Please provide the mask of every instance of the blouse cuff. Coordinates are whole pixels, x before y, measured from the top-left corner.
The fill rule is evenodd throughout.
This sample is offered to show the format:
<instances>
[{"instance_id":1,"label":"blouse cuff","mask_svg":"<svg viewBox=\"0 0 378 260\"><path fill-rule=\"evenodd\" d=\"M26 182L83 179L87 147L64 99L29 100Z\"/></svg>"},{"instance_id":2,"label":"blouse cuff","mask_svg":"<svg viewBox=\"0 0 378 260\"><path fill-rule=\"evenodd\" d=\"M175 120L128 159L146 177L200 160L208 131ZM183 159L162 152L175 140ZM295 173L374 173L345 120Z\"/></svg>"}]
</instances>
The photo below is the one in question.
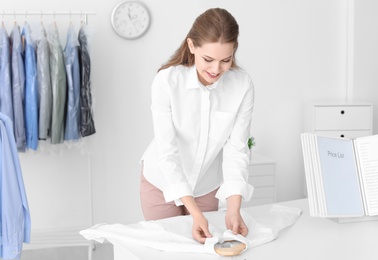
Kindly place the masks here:
<instances>
[{"instance_id":1,"label":"blouse cuff","mask_svg":"<svg viewBox=\"0 0 378 260\"><path fill-rule=\"evenodd\" d=\"M241 195L243 199L243 201L248 201L251 199L254 189L254 187L248 183L243 181L229 181L220 186L220 187L216 195L216 196L220 201L224 202L229 197L233 195Z\"/></svg>"},{"instance_id":2,"label":"blouse cuff","mask_svg":"<svg viewBox=\"0 0 378 260\"><path fill-rule=\"evenodd\" d=\"M166 187L163 189L163 193L165 200L167 203L172 201L176 201L175 202L177 206L183 205L180 199L181 197L188 196L193 196L193 192L191 186L187 183L177 183Z\"/></svg>"},{"instance_id":3,"label":"blouse cuff","mask_svg":"<svg viewBox=\"0 0 378 260\"><path fill-rule=\"evenodd\" d=\"M20 259L22 247L22 244L18 245L4 245L6 244L2 245L2 258L0 259Z\"/></svg>"}]
</instances>

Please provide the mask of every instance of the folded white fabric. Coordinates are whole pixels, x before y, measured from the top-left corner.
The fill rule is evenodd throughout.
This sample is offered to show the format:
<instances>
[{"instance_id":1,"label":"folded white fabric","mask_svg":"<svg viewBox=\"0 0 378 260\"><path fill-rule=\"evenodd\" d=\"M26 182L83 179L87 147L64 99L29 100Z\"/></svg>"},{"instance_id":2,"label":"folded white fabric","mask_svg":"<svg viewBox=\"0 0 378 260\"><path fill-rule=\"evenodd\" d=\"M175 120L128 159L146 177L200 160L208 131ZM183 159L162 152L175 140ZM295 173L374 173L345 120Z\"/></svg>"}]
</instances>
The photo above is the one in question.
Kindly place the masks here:
<instances>
[{"instance_id":1,"label":"folded white fabric","mask_svg":"<svg viewBox=\"0 0 378 260\"><path fill-rule=\"evenodd\" d=\"M94 240L101 243L107 240L111 243L115 243L128 247L132 244L169 252L181 252L217 254L214 249L215 244L230 240L235 240L246 244L246 250L251 247L255 247L269 242L277 238L279 231L295 223L301 213L301 209L288 207L279 205L273 205L269 211L259 217L259 222L243 211L241 213L245 222L249 229L249 234L245 237L238 235L234 235L230 230L226 230L225 223L225 211L204 212L204 214L208 220L210 231L214 237L206 239L205 244L201 244L195 241L192 237L192 216L180 216L154 221L144 221L134 224L125 225L121 224L99 224L85 230L80 231L80 234L89 240Z\"/></svg>"}]
</instances>

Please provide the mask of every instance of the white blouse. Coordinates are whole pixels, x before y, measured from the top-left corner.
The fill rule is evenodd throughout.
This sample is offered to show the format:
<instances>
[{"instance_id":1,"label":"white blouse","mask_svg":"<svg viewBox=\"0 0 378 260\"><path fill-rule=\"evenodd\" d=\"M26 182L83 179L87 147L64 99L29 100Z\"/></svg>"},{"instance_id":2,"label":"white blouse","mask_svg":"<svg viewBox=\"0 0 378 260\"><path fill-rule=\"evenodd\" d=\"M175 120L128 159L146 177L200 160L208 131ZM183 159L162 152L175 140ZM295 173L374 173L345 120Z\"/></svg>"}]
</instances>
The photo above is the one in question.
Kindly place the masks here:
<instances>
[{"instance_id":1,"label":"white blouse","mask_svg":"<svg viewBox=\"0 0 378 260\"><path fill-rule=\"evenodd\" d=\"M166 202L175 201L176 205L182 205L180 198L188 195L196 197L202 196L220 187L215 197L223 201L231 195L242 195L243 199L247 201L252 197L253 188L248 182L248 168L249 160L247 142L250 131L250 125L254 101L254 88L251 79L247 73L240 69L232 69L228 71L216 82L210 86L204 87L199 81L195 67L175 66L159 71L152 84L152 103L151 107L154 129L154 138L142 157L144 177L163 192Z\"/></svg>"}]
</instances>

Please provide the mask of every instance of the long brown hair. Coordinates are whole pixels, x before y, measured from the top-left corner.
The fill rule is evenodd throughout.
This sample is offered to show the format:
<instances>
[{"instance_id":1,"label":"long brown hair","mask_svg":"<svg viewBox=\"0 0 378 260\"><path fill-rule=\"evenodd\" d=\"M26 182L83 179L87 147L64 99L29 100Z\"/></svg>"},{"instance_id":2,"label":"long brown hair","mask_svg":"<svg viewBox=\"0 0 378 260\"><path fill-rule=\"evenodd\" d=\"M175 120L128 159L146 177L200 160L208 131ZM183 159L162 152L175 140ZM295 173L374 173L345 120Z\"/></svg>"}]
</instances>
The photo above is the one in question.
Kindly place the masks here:
<instances>
[{"instance_id":1,"label":"long brown hair","mask_svg":"<svg viewBox=\"0 0 378 260\"><path fill-rule=\"evenodd\" d=\"M180 46L167 62L160 67L159 71L166 68L177 65L183 65L189 67L194 65L194 55L190 51L187 42L187 38L191 39L195 47L201 47L205 43L213 43L217 42L234 43L234 56L238 47L238 43L239 27L235 19L227 10L219 8L213 8L206 11L197 17L185 39ZM237 68L235 57L234 57L231 66L231 68Z\"/></svg>"}]
</instances>

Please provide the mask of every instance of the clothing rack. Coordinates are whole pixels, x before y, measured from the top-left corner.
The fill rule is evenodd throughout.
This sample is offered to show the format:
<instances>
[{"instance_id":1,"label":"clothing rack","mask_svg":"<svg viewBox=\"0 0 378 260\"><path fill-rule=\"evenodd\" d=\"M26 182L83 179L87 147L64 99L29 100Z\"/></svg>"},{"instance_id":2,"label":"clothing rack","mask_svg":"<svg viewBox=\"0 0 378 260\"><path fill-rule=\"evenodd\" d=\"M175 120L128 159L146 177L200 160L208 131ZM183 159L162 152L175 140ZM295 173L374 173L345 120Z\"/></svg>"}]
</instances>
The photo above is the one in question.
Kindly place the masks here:
<instances>
[{"instance_id":1,"label":"clothing rack","mask_svg":"<svg viewBox=\"0 0 378 260\"><path fill-rule=\"evenodd\" d=\"M4 27L4 22L5 16L9 17L13 16L15 23L16 20L24 17L25 21L31 16L36 17L40 16L41 21L45 16L53 17L54 21L55 21L56 16L65 16L70 18L74 16L80 17L82 24L88 24L88 17L97 15L92 11L70 11L72 10L64 11L17 11L6 11L0 9L0 28L2 21ZM89 193L88 195L90 199L89 220L90 226L94 226L93 219L93 193L92 186L91 163L91 155L89 154L87 155L88 165L88 177ZM64 241L69 241L69 243L75 244L77 240L75 235L67 234L65 233L62 238L58 236L56 244L63 243L67 243ZM90 245L88 256L91 260L92 251L96 250L95 244L90 240ZM75 229L75 234L77 233L76 227Z\"/></svg>"},{"instance_id":2,"label":"clothing rack","mask_svg":"<svg viewBox=\"0 0 378 260\"><path fill-rule=\"evenodd\" d=\"M55 20L55 16L62 16L60 15L69 16L81 16L83 23L87 24L88 22L88 16L91 15L96 15L96 13L92 11L10 11L12 12L6 11L2 11L0 14L2 16L2 20L4 20L4 16L14 16L15 21L16 20L16 16L20 16L21 15L25 16L25 20L29 15L39 15L41 18L46 15L52 15Z\"/></svg>"}]
</instances>

